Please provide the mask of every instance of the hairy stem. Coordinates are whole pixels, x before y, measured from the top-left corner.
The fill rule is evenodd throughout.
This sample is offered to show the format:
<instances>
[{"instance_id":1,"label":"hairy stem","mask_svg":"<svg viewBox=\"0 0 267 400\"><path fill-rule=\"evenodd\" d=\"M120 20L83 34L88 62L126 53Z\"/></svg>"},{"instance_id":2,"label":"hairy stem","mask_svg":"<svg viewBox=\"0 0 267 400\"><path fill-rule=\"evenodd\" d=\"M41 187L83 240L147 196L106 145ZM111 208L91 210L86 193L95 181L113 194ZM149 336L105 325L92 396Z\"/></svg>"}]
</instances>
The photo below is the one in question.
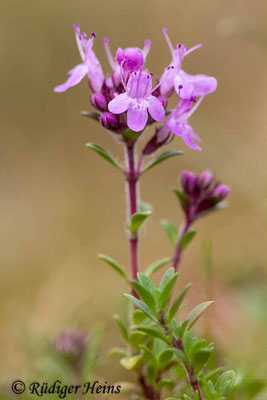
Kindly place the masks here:
<instances>
[{"instance_id":1,"label":"hairy stem","mask_svg":"<svg viewBox=\"0 0 267 400\"><path fill-rule=\"evenodd\" d=\"M186 370L188 378L188 380L191 386L193 393L198 392L199 400L203 400L199 384L198 379L194 374L194 369L192 365L191 365L185 352L183 344L181 339L177 339L173 334L172 338L172 342L173 346L174 347L182 351L185 357L184 366ZM165 322L165 316L163 312L162 314L161 312L159 321L161 324L163 329L166 336L168 336L168 335L170 331L168 327Z\"/></svg>"},{"instance_id":2,"label":"hairy stem","mask_svg":"<svg viewBox=\"0 0 267 400\"><path fill-rule=\"evenodd\" d=\"M177 348L183 352L186 358L186 361L184 362L184 366L186 370L189 382L191 386L193 392L194 394L196 390L198 392L199 400L203 400L202 394L201 393L199 384L198 379L194 374L194 369L192 365L190 365L190 363L185 353L183 344L181 340L174 337L173 338L173 345L176 349Z\"/></svg>"},{"instance_id":3,"label":"hairy stem","mask_svg":"<svg viewBox=\"0 0 267 400\"><path fill-rule=\"evenodd\" d=\"M178 270L181 259L182 253L182 241L183 237L188 230L189 230L191 223L188 219L184 224L178 236L177 242L173 258L173 266L175 270L176 273Z\"/></svg>"},{"instance_id":4,"label":"hairy stem","mask_svg":"<svg viewBox=\"0 0 267 400\"><path fill-rule=\"evenodd\" d=\"M127 168L126 173L127 181L126 188L128 208L128 222L130 222L130 217L138 211L138 181L139 175L136 169L135 145L132 143L127 145L126 146L126 156ZM138 232L134 233L129 232L129 248L130 268L131 278L137 281L137 274L139 270L139 261L138 257L139 247L139 241ZM134 289L132 289L133 295L138 296Z\"/></svg>"}]
</instances>

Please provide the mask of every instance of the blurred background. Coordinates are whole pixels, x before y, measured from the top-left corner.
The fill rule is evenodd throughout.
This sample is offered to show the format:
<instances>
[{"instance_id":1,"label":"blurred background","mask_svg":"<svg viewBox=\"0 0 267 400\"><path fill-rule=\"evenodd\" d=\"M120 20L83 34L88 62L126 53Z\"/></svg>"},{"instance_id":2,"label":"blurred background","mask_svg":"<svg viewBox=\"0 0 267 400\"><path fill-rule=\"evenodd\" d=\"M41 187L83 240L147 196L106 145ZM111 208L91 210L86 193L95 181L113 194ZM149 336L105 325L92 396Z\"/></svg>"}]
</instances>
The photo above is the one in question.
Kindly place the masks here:
<instances>
[{"instance_id":1,"label":"blurred background","mask_svg":"<svg viewBox=\"0 0 267 400\"><path fill-rule=\"evenodd\" d=\"M75 324L88 332L98 323L106 330L100 348L105 362L98 367L98 374L111 382L120 380L127 375L115 360L105 357L111 343L119 346L121 342L112 316L116 312L124 313L125 305L121 293L128 288L95 255L101 251L127 267L127 244L125 232L124 180L118 172L85 147L86 142L93 141L109 149L120 160L124 159L121 146L103 129L94 122L79 115L80 110L90 110L89 93L85 82L61 95L53 93L53 87L65 80L66 71L80 62L72 27L73 22L80 22L83 30L96 33L95 50L105 70L109 71L102 45L102 37L110 36L113 53L117 47L142 46L143 39L150 38L153 42L147 65L157 76L170 61L170 54L160 30L168 26L171 40L191 46L201 42L205 46L185 59L186 72L210 74L218 79L218 91L206 98L191 122L203 141L203 153L190 150L177 137L169 147L184 150L184 156L170 160L145 175L141 182L141 199L153 203L154 215L143 232L141 261L143 269L154 260L169 256L172 250L159 223L165 217L179 224L182 217L169 187L178 184L179 175L184 168L199 172L207 167L232 188L228 208L198 223L199 234L183 259L180 286L190 279L194 284L187 307L214 297L217 306L208 313L201 330L209 329L216 340L221 362L255 376L260 382L266 370L263 351L267 323L266 273L266 114L266 2L262 0L205 0L191 2L187 0L129 0L82 0L56 1L4 0L1 5L1 127L0 292L0 377L3 382L26 375L33 377L42 355L42 342L51 340L62 330ZM212 283L206 278L203 242L211 247Z\"/></svg>"}]
</instances>

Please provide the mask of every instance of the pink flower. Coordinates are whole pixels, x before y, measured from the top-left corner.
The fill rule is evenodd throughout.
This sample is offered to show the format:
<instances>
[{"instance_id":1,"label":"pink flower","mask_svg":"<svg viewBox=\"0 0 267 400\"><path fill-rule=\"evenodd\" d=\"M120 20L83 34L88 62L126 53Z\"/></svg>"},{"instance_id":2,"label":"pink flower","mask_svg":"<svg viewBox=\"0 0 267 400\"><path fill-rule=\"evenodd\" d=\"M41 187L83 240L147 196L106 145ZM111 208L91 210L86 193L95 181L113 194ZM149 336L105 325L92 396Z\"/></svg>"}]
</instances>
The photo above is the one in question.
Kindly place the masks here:
<instances>
[{"instance_id":1,"label":"pink flower","mask_svg":"<svg viewBox=\"0 0 267 400\"><path fill-rule=\"evenodd\" d=\"M140 70L140 72L135 72L131 73L126 86L126 92L119 95L109 102L108 108L111 113L120 114L127 111L127 124L130 129L137 132L142 131L146 125L148 117L148 112L155 121L162 121L165 116L165 111L160 101L153 95L151 74L149 74Z\"/></svg>"},{"instance_id":2,"label":"pink flower","mask_svg":"<svg viewBox=\"0 0 267 400\"><path fill-rule=\"evenodd\" d=\"M194 75L190 75L182 70L182 62L185 56L203 46L200 44L189 49L184 45L178 44L175 50L169 38L167 29L162 30L172 55L172 62L162 75L160 82L161 83L160 88L161 95L168 97L171 95L174 89L178 92L180 97L185 99L189 99L193 96L202 96L215 91L217 86L217 79L202 74ZM181 84L183 88L179 90Z\"/></svg>"},{"instance_id":3,"label":"pink flower","mask_svg":"<svg viewBox=\"0 0 267 400\"><path fill-rule=\"evenodd\" d=\"M190 125L188 119L196 110L201 102L204 96L201 96L195 104L195 99L184 99L179 102L177 108L173 110L166 122L166 124L168 127L175 135L180 136L189 147L196 150L201 151L200 146L193 141L201 142L202 141Z\"/></svg>"},{"instance_id":4,"label":"pink flower","mask_svg":"<svg viewBox=\"0 0 267 400\"><path fill-rule=\"evenodd\" d=\"M54 88L54 92L64 92L69 88L76 85L87 75L89 79L90 86L94 92L100 92L104 81L104 76L102 68L93 50L93 43L95 36L94 32L91 38L87 39L87 35L85 33L81 33L79 24L74 24L74 28L76 37L77 45L83 62L72 69L68 72L69 77L66 82Z\"/></svg>"}]
</instances>

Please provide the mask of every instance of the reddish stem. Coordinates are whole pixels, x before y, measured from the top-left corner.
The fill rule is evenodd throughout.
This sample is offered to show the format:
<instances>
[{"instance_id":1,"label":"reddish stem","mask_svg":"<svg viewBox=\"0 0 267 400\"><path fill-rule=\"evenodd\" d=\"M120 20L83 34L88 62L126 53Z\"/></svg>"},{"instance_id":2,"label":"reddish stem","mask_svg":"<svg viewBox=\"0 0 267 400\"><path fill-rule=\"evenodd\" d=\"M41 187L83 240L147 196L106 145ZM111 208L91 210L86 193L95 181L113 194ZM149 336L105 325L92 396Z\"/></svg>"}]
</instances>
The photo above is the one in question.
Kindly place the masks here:
<instances>
[{"instance_id":1,"label":"reddish stem","mask_svg":"<svg viewBox=\"0 0 267 400\"><path fill-rule=\"evenodd\" d=\"M181 258L183 249L182 248L182 240L184 235L186 234L190 227L191 223L188 219L184 224L183 227L180 232L178 238L173 259L173 266L175 270L176 273L178 270Z\"/></svg>"},{"instance_id":2,"label":"reddish stem","mask_svg":"<svg viewBox=\"0 0 267 400\"><path fill-rule=\"evenodd\" d=\"M126 188L128 205L129 205L128 216L128 222L130 222L130 217L138 211L138 179L139 175L136 170L135 161L135 150L134 143L126 145L126 156L127 160L128 168L126 172L127 180L127 184ZM130 264L131 278L137 281L137 274L139 270L138 250L139 248L138 244L139 244L138 232L134 233L129 232L129 248ZM132 292L135 297L139 297L138 296L134 289L132 289Z\"/></svg>"}]
</instances>

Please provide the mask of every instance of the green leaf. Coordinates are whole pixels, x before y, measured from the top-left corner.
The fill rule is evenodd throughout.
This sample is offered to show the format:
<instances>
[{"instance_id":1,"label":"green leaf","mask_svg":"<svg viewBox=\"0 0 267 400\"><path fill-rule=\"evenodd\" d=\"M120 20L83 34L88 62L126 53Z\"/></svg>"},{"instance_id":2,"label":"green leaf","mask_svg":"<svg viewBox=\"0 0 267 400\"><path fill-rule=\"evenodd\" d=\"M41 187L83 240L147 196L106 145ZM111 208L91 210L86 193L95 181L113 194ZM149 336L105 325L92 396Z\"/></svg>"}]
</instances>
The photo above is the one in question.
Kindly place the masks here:
<instances>
[{"instance_id":1,"label":"green leaf","mask_svg":"<svg viewBox=\"0 0 267 400\"><path fill-rule=\"evenodd\" d=\"M142 332L132 332L129 337L129 343L130 343L132 347L137 347L145 341L148 335Z\"/></svg>"},{"instance_id":2,"label":"green leaf","mask_svg":"<svg viewBox=\"0 0 267 400\"><path fill-rule=\"evenodd\" d=\"M112 348L109 353L109 356L116 355L117 355L121 357L129 357L129 354L127 350L123 348L118 348L114 347L116 348Z\"/></svg>"},{"instance_id":3,"label":"green leaf","mask_svg":"<svg viewBox=\"0 0 267 400\"><path fill-rule=\"evenodd\" d=\"M166 350L162 352L159 356L159 365L161 370L165 369L168 364L173 360L175 352L173 349L166 349Z\"/></svg>"},{"instance_id":4,"label":"green leaf","mask_svg":"<svg viewBox=\"0 0 267 400\"><path fill-rule=\"evenodd\" d=\"M171 306L169 311L169 315L168 319L169 323L170 323L172 319L173 319L179 308L187 292L190 288L192 285L190 282L178 295Z\"/></svg>"},{"instance_id":5,"label":"green leaf","mask_svg":"<svg viewBox=\"0 0 267 400\"><path fill-rule=\"evenodd\" d=\"M152 295L154 295L155 287L154 283L152 282L146 274L138 272L137 275L139 281L141 285L147 289Z\"/></svg>"},{"instance_id":6,"label":"green leaf","mask_svg":"<svg viewBox=\"0 0 267 400\"><path fill-rule=\"evenodd\" d=\"M127 342L129 341L129 338L127 330L124 324L119 316L120 315L115 314L114 317L122 334L122 335Z\"/></svg>"},{"instance_id":7,"label":"green leaf","mask_svg":"<svg viewBox=\"0 0 267 400\"><path fill-rule=\"evenodd\" d=\"M159 299L159 305L161 310L163 310L166 306L168 303L172 293L173 288L178 277L178 273L175 273L171 279L170 279L162 290Z\"/></svg>"},{"instance_id":8,"label":"green leaf","mask_svg":"<svg viewBox=\"0 0 267 400\"><path fill-rule=\"evenodd\" d=\"M133 320L135 323L139 323L143 321L147 318L147 316L143 311L139 310L134 310L132 316Z\"/></svg>"},{"instance_id":9,"label":"green leaf","mask_svg":"<svg viewBox=\"0 0 267 400\"><path fill-rule=\"evenodd\" d=\"M235 382L235 377L236 375L234 371L230 370L228 370L220 376L216 382L215 387L216 392L221 396L226 396L229 394L233 387Z\"/></svg>"},{"instance_id":10,"label":"green leaf","mask_svg":"<svg viewBox=\"0 0 267 400\"><path fill-rule=\"evenodd\" d=\"M159 269L168 264L172 261L172 258L168 257L160 260L156 261L149 265L145 273L148 277L152 277L154 273L156 273Z\"/></svg>"},{"instance_id":11,"label":"green leaf","mask_svg":"<svg viewBox=\"0 0 267 400\"><path fill-rule=\"evenodd\" d=\"M213 350L213 348L207 347L201 349L194 354L192 358L192 365L194 365L194 369L197 374L204 366L205 366L209 359Z\"/></svg>"},{"instance_id":12,"label":"green leaf","mask_svg":"<svg viewBox=\"0 0 267 400\"><path fill-rule=\"evenodd\" d=\"M184 193L175 188L171 188L171 189L178 199L180 204L181 205L183 209L187 209L190 204L190 200L188 196Z\"/></svg>"},{"instance_id":13,"label":"green leaf","mask_svg":"<svg viewBox=\"0 0 267 400\"><path fill-rule=\"evenodd\" d=\"M147 360L149 362L155 367L157 367L157 361L152 351L146 346L141 344L140 346L139 344L139 348L143 350L144 352L144 356Z\"/></svg>"},{"instance_id":14,"label":"green leaf","mask_svg":"<svg viewBox=\"0 0 267 400\"><path fill-rule=\"evenodd\" d=\"M149 163L144 169L143 172L145 172L159 164L168 159L175 156L182 155L183 153L182 151L176 150L170 150L161 154L156 158Z\"/></svg>"},{"instance_id":15,"label":"green leaf","mask_svg":"<svg viewBox=\"0 0 267 400\"><path fill-rule=\"evenodd\" d=\"M147 306L147 305L135 297L131 295L127 294L124 294L124 296L128 298L136 307L142 311L151 319L156 323L158 324L158 321L156 317L152 312Z\"/></svg>"},{"instance_id":16,"label":"green leaf","mask_svg":"<svg viewBox=\"0 0 267 400\"><path fill-rule=\"evenodd\" d=\"M209 302L204 302L196 306L189 314L186 320L185 319L186 329L190 330L189 329L195 324L199 318L208 307L214 303L214 301L207 301Z\"/></svg>"},{"instance_id":17,"label":"green leaf","mask_svg":"<svg viewBox=\"0 0 267 400\"><path fill-rule=\"evenodd\" d=\"M162 219L160 222L160 223L162 227L165 231L171 244L174 245L176 245L177 239L178 234L177 229L174 224L170 222L170 221L166 219Z\"/></svg>"},{"instance_id":18,"label":"green leaf","mask_svg":"<svg viewBox=\"0 0 267 400\"><path fill-rule=\"evenodd\" d=\"M168 338L160 331L157 328L145 325L141 326L141 325L133 326L135 327L133 328L137 330L143 332L149 335L150 336L154 337L163 341L166 343L169 343Z\"/></svg>"},{"instance_id":19,"label":"green leaf","mask_svg":"<svg viewBox=\"0 0 267 400\"><path fill-rule=\"evenodd\" d=\"M159 291L162 292L162 291L171 279L173 278L174 274L174 268L172 267L170 267L164 274L160 282L159 287Z\"/></svg>"},{"instance_id":20,"label":"green leaf","mask_svg":"<svg viewBox=\"0 0 267 400\"><path fill-rule=\"evenodd\" d=\"M104 261L108 264L120 275L128 282L128 279L126 274L122 268L122 267L117 264L115 260L111 258L106 255L102 254L98 254L98 258Z\"/></svg>"},{"instance_id":21,"label":"green leaf","mask_svg":"<svg viewBox=\"0 0 267 400\"><path fill-rule=\"evenodd\" d=\"M150 203L142 201L140 201L138 207L138 212L146 212L150 211L151 212L153 211L153 207Z\"/></svg>"},{"instance_id":22,"label":"green leaf","mask_svg":"<svg viewBox=\"0 0 267 400\"><path fill-rule=\"evenodd\" d=\"M183 395L184 399L185 400L192 400L192 398L185 394Z\"/></svg>"},{"instance_id":23,"label":"green leaf","mask_svg":"<svg viewBox=\"0 0 267 400\"><path fill-rule=\"evenodd\" d=\"M80 113L81 115L91 119L97 120L95 121L99 122L100 120L101 115L99 113L88 111L81 111Z\"/></svg>"},{"instance_id":24,"label":"green leaf","mask_svg":"<svg viewBox=\"0 0 267 400\"><path fill-rule=\"evenodd\" d=\"M111 164L117 168L121 170L122 170L122 167L117 162L105 149L98 145L94 143L87 143L86 146L87 147L91 149L97 153Z\"/></svg>"},{"instance_id":25,"label":"green leaf","mask_svg":"<svg viewBox=\"0 0 267 400\"><path fill-rule=\"evenodd\" d=\"M172 390L175 385L173 381L170 379L162 379L157 382L157 386L160 388L166 387L167 388L170 390Z\"/></svg>"},{"instance_id":26,"label":"green leaf","mask_svg":"<svg viewBox=\"0 0 267 400\"><path fill-rule=\"evenodd\" d=\"M138 282L134 281L131 281L131 283L134 288L140 297L149 308L155 313L156 313L156 302L153 296L149 290L148 290Z\"/></svg>"},{"instance_id":27,"label":"green leaf","mask_svg":"<svg viewBox=\"0 0 267 400\"><path fill-rule=\"evenodd\" d=\"M134 233L138 231L141 226L150 215L151 217L151 211L147 211L145 212L139 212L132 215L129 228L132 233Z\"/></svg>"},{"instance_id":28,"label":"green leaf","mask_svg":"<svg viewBox=\"0 0 267 400\"><path fill-rule=\"evenodd\" d=\"M191 230L187 232L186 232L183 236L181 243L181 248L183 251L192 240L197 232L196 230Z\"/></svg>"},{"instance_id":29,"label":"green leaf","mask_svg":"<svg viewBox=\"0 0 267 400\"><path fill-rule=\"evenodd\" d=\"M128 358L124 358L120 360L120 364L126 369L130 371L131 370L139 370L142 365L142 361L143 357L140 355L135 355L135 356Z\"/></svg>"}]
</instances>

